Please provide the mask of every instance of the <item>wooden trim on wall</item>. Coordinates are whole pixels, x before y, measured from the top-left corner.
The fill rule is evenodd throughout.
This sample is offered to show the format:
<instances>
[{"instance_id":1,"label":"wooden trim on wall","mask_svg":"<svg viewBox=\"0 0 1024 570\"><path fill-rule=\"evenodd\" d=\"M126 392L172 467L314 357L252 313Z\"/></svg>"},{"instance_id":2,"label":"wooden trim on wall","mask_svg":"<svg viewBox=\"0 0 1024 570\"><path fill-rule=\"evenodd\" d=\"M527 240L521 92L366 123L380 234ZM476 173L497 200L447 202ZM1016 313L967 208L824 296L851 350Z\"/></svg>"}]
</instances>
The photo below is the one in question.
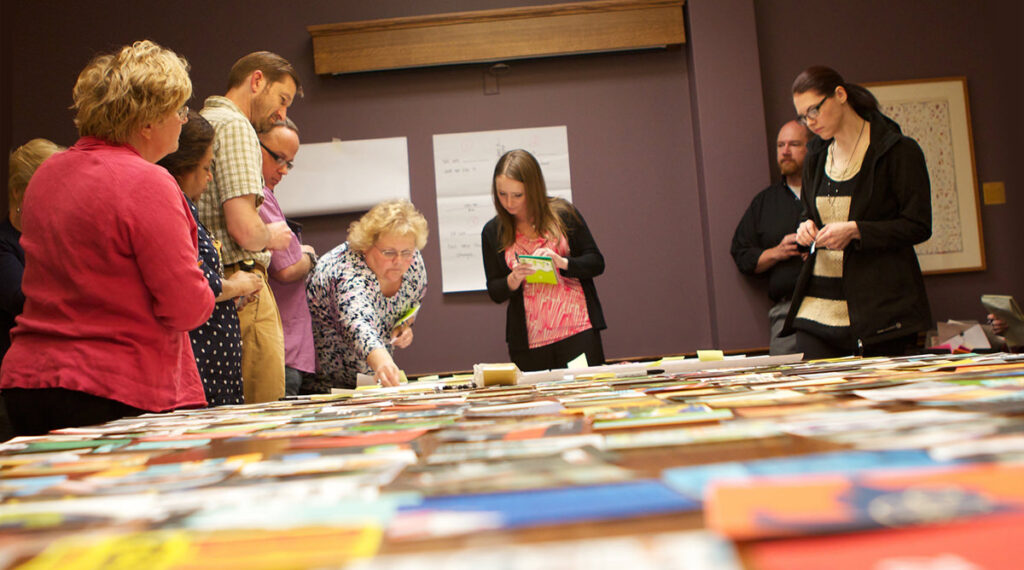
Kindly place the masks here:
<instances>
[{"instance_id":1,"label":"wooden trim on wall","mask_svg":"<svg viewBox=\"0 0 1024 570\"><path fill-rule=\"evenodd\" d=\"M478 11L308 26L313 42L316 74L339 74L391 69L495 61L587 53L655 48L685 43L685 33L682 7L685 0L600 0L554 5Z\"/></svg>"}]
</instances>

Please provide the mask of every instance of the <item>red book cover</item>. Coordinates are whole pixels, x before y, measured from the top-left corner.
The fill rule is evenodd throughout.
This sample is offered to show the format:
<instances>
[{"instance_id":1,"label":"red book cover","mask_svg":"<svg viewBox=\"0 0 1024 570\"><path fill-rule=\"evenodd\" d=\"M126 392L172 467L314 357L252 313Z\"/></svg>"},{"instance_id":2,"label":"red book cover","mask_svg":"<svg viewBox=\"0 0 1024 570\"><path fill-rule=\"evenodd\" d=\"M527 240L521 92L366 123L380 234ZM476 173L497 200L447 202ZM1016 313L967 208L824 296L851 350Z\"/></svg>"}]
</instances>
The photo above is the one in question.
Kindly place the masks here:
<instances>
[{"instance_id":1,"label":"red book cover","mask_svg":"<svg viewBox=\"0 0 1024 570\"><path fill-rule=\"evenodd\" d=\"M750 566L756 570L817 570L826 567L830 570L880 569L893 570L1016 570L1024 566L1024 513L1002 513L948 523L894 529L878 530L828 536L766 541L750 544L745 549Z\"/></svg>"}]
</instances>

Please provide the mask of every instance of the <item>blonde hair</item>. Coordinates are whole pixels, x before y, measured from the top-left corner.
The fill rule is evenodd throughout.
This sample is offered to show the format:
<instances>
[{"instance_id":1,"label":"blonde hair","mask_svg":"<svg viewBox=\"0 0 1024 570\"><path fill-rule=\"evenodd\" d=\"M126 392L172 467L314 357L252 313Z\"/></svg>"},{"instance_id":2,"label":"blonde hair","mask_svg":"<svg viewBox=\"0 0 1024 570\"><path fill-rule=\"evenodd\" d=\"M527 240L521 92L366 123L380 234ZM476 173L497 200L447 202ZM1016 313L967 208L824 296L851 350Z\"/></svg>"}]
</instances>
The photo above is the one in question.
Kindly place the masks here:
<instances>
[{"instance_id":1,"label":"blonde hair","mask_svg":"<svg viewBox=\"0 0 1024 570\"><path fill-rule=\"evenodd\" d=\"M15 208L21 205L17 203L24 196L23 192L27 187L31 178L39 166L48 158L55 153L65 150L65 147L60 146L47 139L37 138L29 141L11 153L9 163L8 195L10 207Z\"/></svg>"},{"instance_id":2,"label":"blonde hair","mask_svg":"<svg viewBox=\"0 0 1024 570\"><path fill-rule=\"evenodd\" d=\"M10 156L8 190L22 190L26 188L32 176L41 163L54 153L67 149L45 138L35 138L17 148Z\"/></svg>"},{"instance_id":3,"label":"blonde hair","mask_svg":"<svg viewBox=\"0 0 1024 570\"><path fill-rule=\"evenodd\" d=\"M135 132L144 126L181 107L192 95L192 85L188 75L189 64L185 59L149 40L143 40L122 48L118 53L96 56L80 74L73 90L74 103L71 108L77 111L75 122L81 136L94 136L116 143L124 143Z\"/></svg>"},{"instance_id":4,"label":"blonde hair","mask_svg":"<svg viewBox=\"0 0 1024 570\"><path fill-rule=\"evenodd\" d=\"M348 231L348 243L353 250L364 253L372 247L381 235L390 233L401 236L414 236L416 243L416 249L421 249L425 246L428 235L428 227L426 219L408 200L400 199L394 199L377 204L359 219L351 224Z\"/></svg>"}]
</instances>

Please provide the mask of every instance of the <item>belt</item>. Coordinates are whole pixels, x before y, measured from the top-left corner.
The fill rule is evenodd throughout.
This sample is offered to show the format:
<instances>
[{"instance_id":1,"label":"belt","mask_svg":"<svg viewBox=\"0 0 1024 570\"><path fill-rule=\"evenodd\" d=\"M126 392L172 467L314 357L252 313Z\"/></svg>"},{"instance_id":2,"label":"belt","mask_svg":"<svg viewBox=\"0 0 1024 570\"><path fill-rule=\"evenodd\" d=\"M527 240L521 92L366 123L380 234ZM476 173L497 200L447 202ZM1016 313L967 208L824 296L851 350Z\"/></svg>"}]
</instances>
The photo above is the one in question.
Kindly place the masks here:
<instances>
[{"instance_id":1,"label":"belt","mask_svg":"<svg viewBox=\"0 0 1024 570\"><path fill-rule=\"evenodd\" d=\"M227 264L224 265L225 270L230 269L239 271L256 272L266 275L266 269L260 264L251 259L245 259L238 262Z\"/></svg>"}]
</instances>

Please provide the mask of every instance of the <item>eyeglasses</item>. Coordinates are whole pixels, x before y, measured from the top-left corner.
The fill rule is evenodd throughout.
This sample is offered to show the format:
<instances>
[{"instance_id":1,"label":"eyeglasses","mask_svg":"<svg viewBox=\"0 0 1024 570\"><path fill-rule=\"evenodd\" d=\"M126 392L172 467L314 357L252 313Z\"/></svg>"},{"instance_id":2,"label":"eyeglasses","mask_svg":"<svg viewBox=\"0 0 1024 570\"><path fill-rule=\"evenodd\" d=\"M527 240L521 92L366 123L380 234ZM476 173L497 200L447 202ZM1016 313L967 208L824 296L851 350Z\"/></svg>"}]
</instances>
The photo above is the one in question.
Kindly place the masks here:
<instances>
[{"instance_id":1,"label":"eyeglasses","mask_svg":"<svg viewBox=\"0 0 1024 570\"><path fill-rule=\"evenodd\" d=\"M797 120L801 123L806 126L808 121L817 119L820 113L820 110L825 101L833 95L830 93L823 98L820 102L815 105L808 108L805 114L797 116Z\"/></svg>"},{"instance_id":2,"label":"eyeglasses","mask_svg":"<svg viewBox=\"0 0 1024 570\"><path fill-rule=\"evenodd\" d=\"M392 249L381 249L374 245L386 260L393 261L399 257L403 260L411 260L415 254L415 250L405 250L399 251Z\"/></svg>"},{"instance_id":3,"label":"eyeglasses","mask_svg":"<svg viewBox=\"0 0 1024 570\"><path fill-rule=\"evenodd\" d=\"M188 114L190 109L186 104L177 110L177 115L178 119L184 123L188 122Z\"/></svg>"},{"instance_id":4,"label":"eyeglasses","mask_svg":"<svg viewBox=\"0 0 1024 570\"><path fill-rule=\"evenodd\" d=\"M260 141L260 145L276 162L280 166L286 166L289 171L293 169L294 165L293 161L289 161L282 155L273 151L270 149Z\"/></svg>"}]
</instances>

